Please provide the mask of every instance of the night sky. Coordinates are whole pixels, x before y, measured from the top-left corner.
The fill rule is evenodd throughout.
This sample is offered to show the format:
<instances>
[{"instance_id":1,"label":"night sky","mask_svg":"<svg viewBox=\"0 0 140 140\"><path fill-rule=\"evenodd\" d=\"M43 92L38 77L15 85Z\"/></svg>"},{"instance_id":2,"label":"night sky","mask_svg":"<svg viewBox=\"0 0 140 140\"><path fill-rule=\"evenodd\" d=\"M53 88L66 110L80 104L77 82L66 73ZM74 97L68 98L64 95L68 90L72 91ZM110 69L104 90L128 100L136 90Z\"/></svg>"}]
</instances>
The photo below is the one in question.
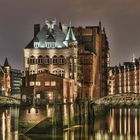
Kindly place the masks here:
<instances>
[{"instance_id":1,"label":"night sky","mask_svg":"<svg viewBox=\"0 0 140 140\"><path fill-rule=\"evenodd\" d=\"M56 18L58 24L59 20L64 23L69 23L70 20L73 26L98 25L99 20L101 20L103 25L106 29L106 31L110 45L111 57L111 64L116 66L119 62L130 61L132 58L133 52L137 58L140 57L140 0L68 0L70 1L64 0L4 0L0 0L0 64L3 65L5 57L8 57L10 65L14 68L21 68L22 70L23 64L23 50L25 46L29 43L33 36L33 25L36 23L44 24L45 18L52 19Z\"/></svg>"}]
</instances>

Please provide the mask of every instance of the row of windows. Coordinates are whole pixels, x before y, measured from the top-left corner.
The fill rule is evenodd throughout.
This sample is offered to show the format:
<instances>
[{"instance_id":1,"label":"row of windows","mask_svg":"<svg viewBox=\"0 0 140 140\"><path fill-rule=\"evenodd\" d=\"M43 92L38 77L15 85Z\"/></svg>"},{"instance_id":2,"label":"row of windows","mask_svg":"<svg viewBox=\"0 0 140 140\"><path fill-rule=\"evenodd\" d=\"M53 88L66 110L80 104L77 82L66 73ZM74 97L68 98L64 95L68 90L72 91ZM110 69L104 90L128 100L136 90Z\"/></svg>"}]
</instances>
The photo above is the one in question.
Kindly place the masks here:
<instances>
[{"instance_id":1,"label":"row of windows","mask_svg":"<svg viewBox=\"0 0 140 140\"><path fill-rule=\"evenodd\" d=\"M45 46L46 44L45 48L55 48L56 46L57 45L53 42L48 42L50 43L46 42L45 41ZM39 42L34 42L34 47L37 48L41 45L40 44Z\"/></svg>"},{"instance_id":2,"label":"row of windows","mask_svg":"<svg viewBox=\"0 0 140 140\"><path fill-rule=\"evenodd\" d=\"M40 56L36 59L34 56L31 56L28 60L28 64L50 64L52 62L54 64L64 64L66 60L65 60L64 56L58 56L60 57L54 56L52 59L48 56L44 57Z\"/></svg>"},{"instance_id":3,"label":"row of windows","mask_svg":"<svg viewBox=\"0 0 140 140\"><path fill-rule=\"evenodd\" d=\"M53 73L54 74L61 77L65 77L65 71L60 69L61 70L54 70ZM29 74L35 74L36 73L35 70L33 70L29 72L31 73ZM38 73L44 72L48 70L38 70Z\"/></svg>"},{"instance_id":4,"label":"row of windows","mask_svg":"<svg viewBox=\"0 0 140 140\"><path fill-rule=\"evenodd\" d=\"M64 77L65 73L64 70L55 70L54 69L53 74L57 75L61 77Z\"/></svg>"},{"instance_id":5,"label":"row of windows","mask_svg":"<svg viewBox=\"0 0 140 140\"><path fill-rule=\"evenodd\" d=\"M56 86L56 81L45 81L44 85L47 86ZM32 86L41 86L41 82L40 81L34 82L35 81L30 81L29 85Z\"/></svg>"}]
</instances>

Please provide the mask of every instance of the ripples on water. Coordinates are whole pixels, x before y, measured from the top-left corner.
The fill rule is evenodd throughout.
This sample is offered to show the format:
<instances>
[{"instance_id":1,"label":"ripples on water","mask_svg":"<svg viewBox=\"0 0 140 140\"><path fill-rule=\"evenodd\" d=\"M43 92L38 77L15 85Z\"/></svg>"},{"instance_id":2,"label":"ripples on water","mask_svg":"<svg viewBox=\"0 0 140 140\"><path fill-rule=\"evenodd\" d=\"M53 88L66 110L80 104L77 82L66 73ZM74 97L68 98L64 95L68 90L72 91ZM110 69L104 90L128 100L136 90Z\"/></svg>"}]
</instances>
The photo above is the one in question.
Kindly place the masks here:
<instances>
[{"instance_id":1,"label":"ripples on water","mask_svg":"<svg viewBox=\"0 0 140 140\"><path fill-rule=\"evenodd\" d=\"M44 108L37 108L39 109L31 108L25 108L21 109L19 114L19 108L15 107L1 108L0 113L0 140L140 140L140 109L138 108L133 109L131 108L113 109L109 109L108 113L97 115L94 120L89 118L84 108L81 108L82 114L84 109L85 115L80 115L80 117L74 117L78 110L72 105L67 106L65 105L62 107L58 107L48 106ZM20 134L19 129L25 132L30 129L29 128L34 126L41 121L42 120L44 125L43 128L40 132L36 129L30 132L39 132L39 134L35 133L32 135L27 134L25 135ZM51 129L48 129L45 125L51 125L55 126ZM57 121L61 124L58 126L55 125ZM65 129L62 131L62 127ZM47 134L41 134L45 132ZM90 122L89 119L93 121Z\"/></svg>"}]
</instances>

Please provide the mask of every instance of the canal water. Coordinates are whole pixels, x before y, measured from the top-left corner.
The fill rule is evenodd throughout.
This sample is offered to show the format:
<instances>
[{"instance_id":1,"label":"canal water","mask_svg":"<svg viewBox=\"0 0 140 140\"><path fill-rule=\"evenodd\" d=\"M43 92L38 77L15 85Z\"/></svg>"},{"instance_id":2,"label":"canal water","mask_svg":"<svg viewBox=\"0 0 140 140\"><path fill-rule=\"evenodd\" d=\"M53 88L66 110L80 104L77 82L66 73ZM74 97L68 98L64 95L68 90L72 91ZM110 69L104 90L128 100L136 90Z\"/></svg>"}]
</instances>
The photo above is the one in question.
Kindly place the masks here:
<instances>
[{"instance_id":1,"label":"canal water","mask_svg":"<svg viewBox=\"0 0 140 140\"><path fill-rule=\"evenodd\" d=\"M0 140L140 140L140 108L120 108L114 109L110 108L110 109L105 108L105 110L94 107L94 115L88 113L88 111L82 106L78 106L77 108L73 105L56 106L48 105L45 107L38 108L28 107L28 108L8 107L7 108L1 107L0 112ZM89 117L89 115L92 116L93 117Z\"/></svg>"}]
</instances>

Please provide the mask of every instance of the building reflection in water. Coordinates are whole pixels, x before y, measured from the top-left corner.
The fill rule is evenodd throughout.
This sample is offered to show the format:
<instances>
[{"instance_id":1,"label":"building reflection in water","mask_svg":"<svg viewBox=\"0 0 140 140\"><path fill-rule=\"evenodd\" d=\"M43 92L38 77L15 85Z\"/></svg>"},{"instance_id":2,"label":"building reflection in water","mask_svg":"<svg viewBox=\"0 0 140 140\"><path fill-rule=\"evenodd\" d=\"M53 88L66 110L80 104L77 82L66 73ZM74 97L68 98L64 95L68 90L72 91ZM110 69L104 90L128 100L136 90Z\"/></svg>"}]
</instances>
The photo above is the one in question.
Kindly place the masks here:
<instances>
[{"instance_id":1,"label":"building reflection in water","mask_svg":"<svg viewBox=\"0 0 140 140\"><path fill-rule=\"evenodd\" d=\"M53 140L57 140L57 138L65 140L136 140L140 139L140 109L136 108L134 108L110 109L106 115L96 116L95 121L93 122L89 122L88 119L89 119L87 109L84 107L76 107L72 104L68 104L68 105L65 104L64 106L60 105L47 105L46 107L42 108L25 108L20 110L20 124L24 119L24 123L29 122L39 122L39 121L44 119L45 118L49 118L52 125L52 129L50 134L46 135L46 139L51 136ZM0 135L0 140L28 140L28 136L27 134L24 138L18 135L19 130L18 125L19 127L19 109L15 107L13 108L5 108L1 109L0 114L0 130L1 128ZM37 138L41 140L40 135L35 134ZM62 133L58 132L58 130L63 128ZM30 139L31 140L35 139L30 136L29 135ZM63 126L58 128L59 124ZM44 134L41 135L44 136Z\"/></svg>"},{"instance_id":2,"label":"building reflection in water","mask_svg":"<svg viewBox=\"0 0 140 140\"><path fill-rule=\"evenodd\" d=\"M0 115L0 125L1 123L0 127L1 131L0 140L18 140L18 125L19 121L18 123L19 117L19 109L15 107L13 108L1 108Z\"/></svg>"},{"instance_id":3,"label":"building reflection in water","mask_svg":"<svg viewBox=\"0 0 140 140\"><path fill-rule=\"evenodd\" d=\"M139 128L140 120L140 113L139 115L140 109L133 109L127 108L125 109L110 109L110 110L107 116L104 116L104 119L98 119L96 120L94 125L90 125L86 123L84 124L78 125L74 127L72 127L66 131L64 133L64 140L104 140L136 140L140 139L140 126Z\"/></svg>"}]
</instances>

